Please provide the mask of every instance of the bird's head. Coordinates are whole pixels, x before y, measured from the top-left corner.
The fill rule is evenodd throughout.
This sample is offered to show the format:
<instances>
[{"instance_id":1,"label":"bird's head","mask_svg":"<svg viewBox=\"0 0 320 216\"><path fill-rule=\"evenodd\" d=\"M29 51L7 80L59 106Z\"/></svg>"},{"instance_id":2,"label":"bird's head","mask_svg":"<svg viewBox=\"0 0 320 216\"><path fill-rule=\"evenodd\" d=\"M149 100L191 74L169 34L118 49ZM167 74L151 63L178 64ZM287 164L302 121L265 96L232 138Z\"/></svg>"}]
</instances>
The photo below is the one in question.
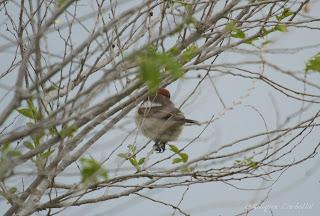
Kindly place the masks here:
<instances>
[{"instance_id":1,"label":"bird's head","mask_svg":"<svg viewBox=\"0 0 320 216\"><path fill-rule=\"evenodd\" d=\"M168 90L164 88L159 88L156 93L156 96L160 95L165 97L169 99L170 99L171 96L169 90Z\"/></svg>"},{"instance_id":2,"label":"bird's head","mask_svg":"<svg viewBox=\"0 0 320 216\"><path fill-rule=\"evenodd\" d=\"M160 104L164 105L169 104L171 103L170 98L171 96L169 90L168 90L164 88L159 88L156 92L152 93L146 98L145 102L148 101L150 101L156 104Z\"/></svg>"}]
</instances>

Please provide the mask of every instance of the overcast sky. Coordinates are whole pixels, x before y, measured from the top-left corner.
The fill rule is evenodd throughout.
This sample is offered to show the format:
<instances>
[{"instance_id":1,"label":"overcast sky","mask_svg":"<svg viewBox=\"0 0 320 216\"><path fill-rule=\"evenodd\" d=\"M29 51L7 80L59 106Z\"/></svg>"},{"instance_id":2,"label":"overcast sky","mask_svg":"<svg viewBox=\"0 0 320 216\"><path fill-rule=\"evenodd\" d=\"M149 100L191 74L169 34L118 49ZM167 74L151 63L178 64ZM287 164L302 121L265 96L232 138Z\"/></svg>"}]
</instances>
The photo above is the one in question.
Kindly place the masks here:
<instances>
[{"instance_id":1,"label":"overcast sky","mask_svg":"<svg viewBox=\"0 0 320 216\"><path fill-rule=\"evenodd\" d=\"M195 142L186 151L192 159L210 150L216 149L234 140L263 131L275 129L277 122L283 122L287 116L301 108L302 104L276 91L263 83L232 76L214 77L216 87L221 95L226 106L235 108L224 113L224 108L214 90L210 80L205 80L196 93L182 108L186 117L202 121L208 121L214 113L216 119ZM319 154L312 159L288 169L284 173L272 176L272 180L279 178L273 186L258 191L253 189L270 185L269 181L263 184L261 180L247 180L239 182L233 182L238 188L219 182L213 182L205 184L192 185L188 190L180 207L187 213L198 216L231 215L238 213L254 201L262 200L268 195L268 199L262 204L261 208L254 211L252 215L310 216L320 214L320 183ZM173 209L141 198L133 195L119 199L66 209L61 215L117 215L121 216L134 215L169 215L173 214ZM291 48L319 44L320 35L319 31L302 28L294 30L290 28L287 33L276 33L268 38L273 42L265 48L267 49ZM117 146L125 135L135 127L133 116L135 112L131 112L120 124L125 125L125 130L116 129L110 134L105 135L89 150L88 154L100 160L106 157L108 152ZM267 60L286 69L303 72L305 63L308 59L319 51L319 46L315 46L293 54L263 54ZM173 93L173 100L178 106L182 103L195 87L200 79L192 79L200 73L195 71L168 87ZM157 189L142 193L155 199L174 204L178 203L187 187L180 187L172 189ZM295 158L300 158L310 153L315 145L319 140L320 128L315 128L312 134L304 139L302 145L298 146L286 162L292 163ZM249 60L258 60L258 57L230 51L221 54L215 63L232 63ZM8 92L6 88L12 86L16 75L12 74L0 80L0 112L12 96L12 92L5 96ZM272 69L268 68L264 73L289 87L302 91L304 85ZM182 135L178 141L173 143L181 147L204 130L204 126L185 127ZM148 139L134 133L124 144L131 144L137 135L136 145L142 147ZM3 67L8 66L12 56L9 51L0 55L0 63ZM318 107L314 107L291 121L293 126L299 119L305 119L311 116ZM129 167L128 163L123 163L116 159L107 165L110 169L120 167L124 168ZM310 15L319 17L320 2L312 4ZM171 153L167 151L161 154L152 155L149 162L155 161L167 156ZM248 65L243 67L258 72L262 70L261 66ZM320 75L311 73L310 78L316 83L320 83ZM7 205L4 201L0 201L0 214L5 212ZM19 117L15 124L16 127L24 123L23 118ZM64 177L63 181L72 183L75 177ZM74 34L75 40L81 40L82 34ZM241 149L249 143L241 143L237 148ZM280 114L279 119L277 116L274 101ZM320 94L316 90L308 89L313 93ZM52 47L59 46L59 44L51 43ZM262 114L264 121L256 110ZM244 45L240 48L250 48ZM107 189L104 193L111 193ZM37 214L44 215L44 211ZM73 167L67 171L72 172ZM233 105L240 101L239 105Z\"/></svg>"}]
</instances>

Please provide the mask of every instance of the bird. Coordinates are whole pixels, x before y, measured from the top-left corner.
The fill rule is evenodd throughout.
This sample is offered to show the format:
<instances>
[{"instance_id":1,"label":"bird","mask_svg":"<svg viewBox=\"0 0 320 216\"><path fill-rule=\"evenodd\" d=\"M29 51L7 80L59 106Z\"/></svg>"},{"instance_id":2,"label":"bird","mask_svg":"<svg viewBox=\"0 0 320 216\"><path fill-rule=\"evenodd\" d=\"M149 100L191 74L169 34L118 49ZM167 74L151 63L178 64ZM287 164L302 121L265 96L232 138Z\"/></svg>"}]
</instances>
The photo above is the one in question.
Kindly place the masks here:
<instances>
[{"instance_id":1,"label":"bird","mask_svg":"<svg viewBox=\"0 0 320 216\"><path fill-rule=\"evenodd\" d=\"M156 152L161 153L165 151L165 145L170 141L177 140L183 129L183 126L187 124L190 125L201 125L198 121L186 118L180 109L176 108L174 104L170 98L171 96L169 90L164 88L160 88L154 93L150 94L142 103L138 108L135 116L135 120L138 130L146 137L154 141L154 148Z\"/></svg>"}]
</instances>

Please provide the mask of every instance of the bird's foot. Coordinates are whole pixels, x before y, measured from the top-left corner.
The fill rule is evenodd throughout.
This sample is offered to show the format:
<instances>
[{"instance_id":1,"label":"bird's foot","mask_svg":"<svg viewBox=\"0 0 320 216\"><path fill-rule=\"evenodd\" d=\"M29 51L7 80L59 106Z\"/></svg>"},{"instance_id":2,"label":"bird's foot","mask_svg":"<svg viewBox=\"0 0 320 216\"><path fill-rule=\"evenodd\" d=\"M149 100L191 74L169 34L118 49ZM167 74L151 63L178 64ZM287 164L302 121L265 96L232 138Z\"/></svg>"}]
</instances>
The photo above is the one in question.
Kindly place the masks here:
<instances>
[{"instance_id":1,"label":"bird's foot","mask_svg":"<svg viewBox=\"0 0 320 216\"><path fill-rule=\"evenodd\" d=\"M163 142L159 143L156 143L154 144L155 150L157 153L163 153L165 150L165 143L161 143Z\"/></svg>"}]
</instances>

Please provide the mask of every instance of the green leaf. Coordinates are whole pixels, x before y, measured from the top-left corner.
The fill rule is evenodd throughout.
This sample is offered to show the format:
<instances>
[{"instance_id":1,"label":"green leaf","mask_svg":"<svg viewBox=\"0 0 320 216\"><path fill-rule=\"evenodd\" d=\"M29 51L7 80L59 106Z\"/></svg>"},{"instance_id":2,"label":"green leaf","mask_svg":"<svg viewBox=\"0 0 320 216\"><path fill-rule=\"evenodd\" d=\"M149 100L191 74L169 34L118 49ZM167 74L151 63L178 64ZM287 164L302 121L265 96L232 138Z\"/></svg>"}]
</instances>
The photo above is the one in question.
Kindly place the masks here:
<instances>
[{"instance_id":1,"label":"green leaf","mask_svg":"<svg viewBox=\"0 0 320 216\"><path fill-rule=\"evenodd\" d=\"M99 172L99 176L103 177L105 179L103 180L108 180L109 178L107 170L103 169L100 169Z\"/></svg>"},{"instance_id":2,"label":"green leaf","mask_svg":"<svg viewBox=\"0 0 320 216\"><path fill-rule=\"evenodd\" d=\"M159 66L156 65L154 60L149 60L151 59L144 57L140 57L142 58L140 62L140 78L142 82L146 83L150 91L154 91L159 85L161 81L160 69Z\"/></svg>"},{"instance_id":3,"label":"green leaf","mask_svg":"<svg viewBox=\"0 0 320 216\"><path fill-rule=\"evenodd\" d=\"M151 46L148 46L146 50L147 50L147 55L156 55L157 53L157 47L153 45L149 45Z\"/></svg>"},{"instance_id":4,"label":"green leaf","mask_svg":"<svg viewBox=\"0 0 320 216\"><path fill-rule=\"evenodd\" d=\"M181 163L183 160L180 158L174 158L172 162L172 164Z\"/></svg>"},{"instance_id":5,"label":"green leaf","mask_svg":"<svg viewBox=\"0 0 320 216\"><path fill-rule=\"evenodd\" d=\"M39 129L38 131L32 134L31 133L31 137L33 141L35 146L38 146L40 144L41 140L41 139L45 134L44 130L43 129Z\"/></svg>"},{"instance_id":6,"label":"green leaf","mask_svg":"<svg viewBox=\"0 0 320 216\"><path fill-rule=\"evenodd\" d=\"M7 156L10 157L17 157L22 155L22 153L20 151L16 150L10 150L9 152L8 150Z\"/></svg>"},{"instance_id":7,"label":"green leaf","mask_svg":"<svg viewBox=\"0 0 320 216\"><path fill-rule=\"evenodd\" d=\"M130 152L130 153L135 154L137 151L137 147L134 145L130 144L129 146L128 144L128 148Z\"/></svg>"},{"instance_id":8,"label":"green leaf","mask_svg":"<svg viewBox=\"0 0 320 216\"><path fill-rule=\"evenodd\" d=\"M12 143L9 142L7 142L1 146L1 152L6 153L8 152L10 148L10 144Z\"/></svg>"},{"instance_id":9,"label":"green leaf","mask_svg":"<svg viewBox=\"0 0 320 216\"><path fill-rule=\"evenodd\" d=\"M35 147L32 143L28 141L24 141L23 144L25 147L31 150L33 150Z\"/></svg>"},{"instance_id":10,"label":"green leaf","mask_svg":"<svg viewBox=\"0 0 320 216\"><path fill-rule=\"evenodd\" d=\"M136 159L134 158L129 158L130 163L135 167L138 167L138 163Z\"/></svg>"},{"instance_id":11,"label":"green leaf","mask_svg":"<svg viewBox=\"0 0 320 216\"><path fill-rule=\"evenodd\" d=\"M283 24L277 24L274 28L275 31L285 32L289 31L287 29L287 26Z\"/></svg>"},{"instance_id":12,"label":"green leaf","mask_svg":"<svg viewBox=\"0 0 320 216\"><path fill-rule=\"evenodd\" d=\"M130 163L135 167L137 171L140 171L140 167L137 160L134 158L129 158Z\"/></svg>"},{"instance_id":13,"label":"green leaf","mask_svg":"<svg viewBox=\"0 0 320 216\"><path fill-rule=\"evenodd\" d=\"M234 30L231 34L231 37L243 39L246 37L245 33L241 30L239 29Z\"/></svg>"},{"instance_id":14,"label":"green leaf","mask_svg":"<svg viewBox=\"0 0 320 216\"><path fill-rule=\"evenodd\" d=\"M41 113L37 111L37 109L33 106L32 102L28 101L29 108L25 108L25 107L17 109L17 113L18 112L24 116L34 120L41 120L42 118L42 117Z\"/></svg>"},{"instance_id":15,"label":"green leaf","mask_svg":"<svg viewBox=\"0 0 320 216\"><path fill-rule=\"evenodd\" d=\"M254 38L244 40L244 43L251 45L255 45L252 43L260 38L256 37Z\"/></svg>"},{"instance_id":16,"label":"green leaf","mask_svg":"<svg viewBox=\"0 0 320 216\"><path fill-rule=\"evenodd\" d=\"M190 173L194 171L194 168L192 167L184 167L186 168L182 168L180 171L183 173Z\"/></svg>"},{"instance_id":17,"label":"green leaf","mask_svg":"<svg viewBox=\"0 0 320 216\"><path fill-rule=\"evenodd\" d=\"M145 83L146 83L149 88L151 92L155 91L159 85L161 81L161 75L162 71L169 72L173 77L178 78L183 75L182 65L171 55L172 49L166 53L162 53L158 52L154 46L149 46L146 51L141 53L138 57L137 60L139 64L140 70L140 80Z\"/></svg>"},{"instance_id":18,"label":"green leaf","mask_svg":"<svg viewBox=\"0 0 320 216\"><path fill-rule=\"evenodd\" d=\"M192 59L198 54L199 50L197 46L193 44L194 45L189 46L181 55L181 58L182 64L189 62Z\"/></svg>"},{"instance_id":19,"label":"green leaf","mask_svg":"<svg viewBox=\"0 0 320 216\"><path fill-rule=\"evenodd\" d=\"M180 153L179 155L184 163L186 163L188 160L188 154L184 153Z\"/></svg>"},{"instance_id":20,"label":"green leaf","mask_svg":"<svg viewBox=\"0 0 320 216\"><path fill-rule=\"evenodd\" d=\"M270 33L269 29L268 31L264 26L262 29L261 27L260 33L261 37L263 37Z\"/></svg>"},{"instance_id":21,"label":"green leaf","mask_svg":"<svg viewBox=\"0 0 320 216\"><path fill-rule=\"evenodd\" d=\"M145 157L141 158L138 162L138 165L142 165L145 161Z\"/></svg>"},{"instance_id":22,"label":"green leaf","mask_svg":"<svg viewBox=\"0 0 320 216\"><path fill-rule=\"evenodd\" d=\"M119 153L117 156L121 158L128 159L128 154L126 153Z\"/></svg>"},{"instance_id":23,"label":"green leaf","mask_svg":"<svg viewBox=\"0 0 320 216\"><path fill-rule=\"evenodd\" d=\"M170 146L170 150L175 153L179 154L180 152L180 150L174 145L168 145Z\"/></svg>"},{"instance_id":24,"label":"green leaf","mask_svg":"<svg viewBox=\"0 0 320 216\"><path fill-rule=\"evenodd\" d=\"M56 4L58 7L62 7L63 5L66 1L67 0L56 0Z\"/></svg>"},{"instance_id":25,"label":"green leaf","mask_svg":"<svg viewBox=\"0 0 320 216\"><path fill-rule=\"evenodd\" d=\"M82 158L80 159L81 167L81 171L80 169L82 180L80 181L84 182L91 181L97 181L97 177L103 177L105 180L108 176L107 172L96 160L92 159Z\"/></svg>"},{"instance_id":26,"label":"green leaf","mask_svg":"<svg viewBox=\"0 0 320 216\"><path fill-rule=\"evenodd\" d=\"M235 30L236 28L236 22L234 21L229 22L227 25L226 23L225 30L231 32Z\"/></svg>"},{"instance_id":27,"label":"green leaf","mask_svg":"<svg viewBox=\"0 0 320 216\"><path fill-rule=\"evenodd\" d=\"M160 59L162 64L165 68L174 78L178 78L182 76L183 74L182 66L174 57L169 54L163 54Z\"/></svg>"},{"instance_id":28,"label":"green leaf","mask_svg":"<svg viewBox=\"0 0 320 216\"><path fill-rule=\"evenodd\" d=\"M271 40L267 40L262 43L262 47L266 46L267 45L272 43L272 41Z\"/></svg>"},{"instance_id":29,"label":"green leaf","mask_svg":"<svg viewBox=\"0 0 320 216\"><path fill-rule=\"evenodd\" d=\"M290 11L290 9L289 8L285 8L282 14L283 14L284 17L286 17L290 16L294 14L294 12Z\"/></svg>"},{"instance_id":30,"label":"green leaf","mask_svg":"<svg viewBox=\"0 0 320 216\"><path fill-rule=\"evenodd\" d=\"M71 124L73 125L67 126L63 128L62 129L60 133L60 135L62 138L71 137L72 137L74 132L78 130L78 128L75 124Z\"/></svg>"},{"instance_id":31,"label":"green leaf","mask_svg":"<svg viewBox=\"0 0 320 216\"><path fill-rule=\"evenodd\" d=\"M57 128L54 126L49 128L49 133L53 136L55 136L59 134Z\"/></svg>"},{"instance_id":32,"label":"green leaf","mask_svg":"<svg viewBox=\"0 0 320 216\"><path fill-rule=\"evenodd\" d=\"M52 84L47 90L46 88L46 92L55 91L59 90L58 86L56 84Z\"/></svg>"},{"instance_id":33,"label":"green leaf","mask_svg":"<svg viewBox=\"0 0 320 216\"><path fill-rule=\"evenodd\" d=\"M18 112L24 116L29 118L31 119L35 119L35 118L31 109L27 108L21 108L17 109Z\"/></svg>"},{"instance_id":34,"label":"green leaf","mask_svg":"<svg viewBox=\"0 0 320 216\"><path fill-rule=\"evenodd\" d=\"M40 113L34 105L31 99L28 99L27 102L28 105L30 110L32 111L34 119L37 120L41 120L42 118L42 116L41 111Z\"/></svg>"},{"instance_id":35,"label":"green leaf","mask_svg":"<svg viewBox=\"0 0 320 216\"><path fill-rule=\"evenodd\" d=\"M320 72L320 53L319 53L315 55L310 59L308 61L306 64L305 68L305 72L313 71Z\"/></svg>"},{"instance_id":36,"label":"green leaf","mask_svg":"<svg viewBox=\"0 0 320 216\"><path fill-rule=\"evenodd\" d=\"M185 4L184 7L185 5L185 9L188 15L192 14L192 4Z\"/></svg>"},{"instance_id":37,"label":"green leaf","mask_svg":"<svg viewBox=\"0 0 320 216\"><path fill-rule=\"evenodd\" d=\"M49 150L41 154L42 159L43 158L47 158L55 151L53 150Z\"/></svg>"},{"instance_id":38,"label":"green leaf","mask_svg":"<svg viewBox=\"0 0 320 216\"><path fill-rule=\"evenodd\" d=\"M17 109L17 113L18 112L24 116L28 118L32 119L36 121L36 120L40 120L42 119L42 115L36 108L33 104L31 99L28 99L27 101L28 107L24 107Z\"/></svg>"},{"instance_id":39,"label":"green leaf","mask_svg":"<svg viewBox=\"0 0 320 216\"><path fill-rule=\"evenodd\" d=\"M9 193L14 194L17 192L17 188L16 187L12 187L9 189Z\"/></svg>"},{"instance_id":40,"label":"green leaf","mask_svg":"<svg viewBox=\"0 0 320 216\"><path fill-rule=\"evenodd\" d=\"M254 169L257 169L258 167L258 162L252 161L247 165L250 167Z\"/></svg>"},{"instance_id":41,"label":"green leaf","mask_svg":"<svg viewBox=\"0 0 320 216\"><path fill-rule=\"evenodd\" d=\"M281 15L277 15L276 17L277 21L280 21L289 16L293 15L294 13L292 11L291 12L289 8L285 8Z\"/></svg>"},{"instance_id":42,"label":"green leaf","mask_svg":"<svg viewBox=\"0 0 320 216\"><path fill-rule=\"evenodd\" d=\"M168 52L175 56L179 54L180 52L178 48L174 46L174 47L171 48Z\"/></svg>"},{"instance_id":43,"label":"green leaf","mask_svg":"<svg viewBox=\"0 0 320 216\"><path fill-rule=\"evenodd\" d=\"M244 32L238 28L237 29L236 22L234 21L229 22L225 27L225 30L229 32L231 32L231 37L236 38L244 39L246 36Z\"/></svg>"}]
</instances>

